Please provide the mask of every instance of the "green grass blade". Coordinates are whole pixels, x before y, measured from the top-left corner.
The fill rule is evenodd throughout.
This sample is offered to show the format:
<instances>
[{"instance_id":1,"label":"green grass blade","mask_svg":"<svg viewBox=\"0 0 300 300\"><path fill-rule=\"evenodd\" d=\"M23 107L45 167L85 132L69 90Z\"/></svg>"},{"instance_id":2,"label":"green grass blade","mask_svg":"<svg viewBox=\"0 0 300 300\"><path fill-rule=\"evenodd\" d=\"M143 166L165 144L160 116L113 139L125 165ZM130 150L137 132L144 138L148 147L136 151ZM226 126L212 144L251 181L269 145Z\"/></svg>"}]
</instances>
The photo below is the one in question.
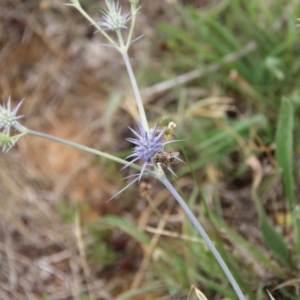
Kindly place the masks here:
<instances>
[{"instance_id":1,"label":"green grass blade","mask_svg":"<svg viewBox=\"0 0 300 300\"><path fill-rule=\"evenodd\" d=\"M104 225L108 226L117 227L119 228L128 234L136 240L143 244L149 244L150 240L148 236L143 232L138 229L135 224L133 224L119 217L113 216L106 216L99 218L99 220L98 221L100 225Z\"/></svg>"},{"instance_id":2,"label":"green grass blade","mask_svg":"<svg viewBox=\"0 0 300 300\"><path fill-rule=\"evenodd\" d=\"M296 243L296 252L300 255L300 224L299 213L295 205L296 204L294 191L295 189L294 185L293 168L293 141L294 119L294 110L292 102L288 99L284 98L281 103L277 128L276 139L276 157L278 165L282 172L283 181L285 193L288 203L289 210L292 217L294 227Z\"/></svg>"},{"instance_id":3,"label":"green grass blade","mask_svg":"<svg viewBox=\"0 0 300 300\"><path fill-rule=\"evenodd\" d=\"M163 283L159 282L151 282L153 283L148 283L148 284L142 287L128 290L129 291L124 292L116 297L115 300L123 300L132 299L133 297L145 295L146 298L146 295L144 294L150 295L148 294L152 292L154 295L154 293L160 291L158 290L163 290L164 286Z\"/></svg>"},{"instance_id":4,"label":"green grass blade","mask_svg":"<svg viewBox=\"0 0 300 300\"><path fill-rule=\"evenodd\" d=\"M279 117L278 121L276 137L276 159L279 166L282 171L283 180L285 192L288 202L290 209L293 209L295 204L294 189L294 183L292 169L293 161L292 163L293 155L293 137L294 115L294 111L292 103L285 97L282 101L279 113Z\"/></svg>"},{"instance_id":5,"label":"green grass blade","mask_svg":"<svg viewBox=\"0 0 300 300\"><path fill-rule=\"evenodd\" d=\"M282 235L273 228L269 223L266 215L256 191L253 188L252 194L253 200L254 200L259 217L259 225L262 235L264 241L266 245L274 255L280 262L286 266L290 266L290 262L288 249Z\"/></svg>"},{"instance_id":6,"label":"green grass blade","mask_svg":"<svg viewBox=\"0 0 300 300\"><path fill-rule=\"evenodd\" d=\"M299 258L300 254L300 207L298 206L297 205L292 214L292 217L294 228L295 233L294 234L296 238L296 244L295 242L296 251L298 255Z\"/></svg>"},{"instance_id":7,"label":"green grass blade","mask_svg":"<svg viewBox=\"0 0 300 300\"><path fill-rule=\"evenodd\" d=\"M261 265L265 268L271 270L275 273L280 277L284 277L285 275L284 270L276 264L276 262L271 260L254 245L246 240L232 229L218 217L214 214L210 214L210 219L215 226L219 228L222 228L222 231L226 234L226 238L228 238L233 244L237 244L242 247L250 253L257 262L257 263Z\"/></svg>"}]
</instances>

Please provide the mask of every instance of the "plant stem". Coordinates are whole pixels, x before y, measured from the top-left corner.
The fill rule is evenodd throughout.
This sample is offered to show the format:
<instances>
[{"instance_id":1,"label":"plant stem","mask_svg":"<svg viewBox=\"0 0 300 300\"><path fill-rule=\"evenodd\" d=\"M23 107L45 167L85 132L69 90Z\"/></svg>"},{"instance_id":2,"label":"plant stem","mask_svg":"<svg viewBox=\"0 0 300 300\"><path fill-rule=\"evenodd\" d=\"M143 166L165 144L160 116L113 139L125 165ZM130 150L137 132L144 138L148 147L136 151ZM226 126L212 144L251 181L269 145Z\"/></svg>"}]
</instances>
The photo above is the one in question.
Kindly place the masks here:
<instances>
[{"instance_id":1,"label":"plant stem","mask_svg":"<svg viewBox=\"0 0 300 300\"><path fill-rule=\"evenodd\" d=\"M126 49L128 49L132 40L133 31L135 26L136 16L137 15L136 4L132 5L131 6L131 10L132 16L131 23L128 36L127 39L126 45Z\"/></svg>"},{"instance_id":2,"label":"plant stem","mask_svg":"<svg viewBox=\"0 0 300 300\"><path fill-rule=\"evenodd\" d=\"M127 51L120 51L124 60L130 79L134 93L136 101L139 111L140 116L140 120L141 124L147 133L149 133L149 128L147 119L143 104L138 86L132 69L130 61L128 55Z\"/></svg>"},{"instance_id":3,"label":"plant stem","mask_svg":"<svg viewBox=\"0 0 300 300\"><path fill-rule=\"evenodd\" d=\"M178 202L190 220L196 228L204 240L210 250L214 256L230 282L237 295L240 300L246 300L246 299L236 281L219 253L209 237L191 210L174 187L167 178L166 176L159 177L159 179L167 188L172 194Z\"/></svg>"},{"instance_id":4,"label":"plant stem","mask_svg":"<svg viewBox=\"0 0 300 300\"><path fill-rule=\"evenodd\" d=\"M79 2L80 1L76 1L76 3L70 6L76 7L75 8L93 25L96 29L102 33L105 37L113 46L117 47L117 45L113 39L103 30L99 24L93 20L94 19L90 17L81 6Z\"/></svg>"},{"instance_id":5,"label":"plant stem","mask_svg":"<svg viewBox=\"0 0 300 300\"><path fill-rule=\"evenodd\" d=\"M120 163L124 165L128 164L128 161L124 160L112 155L84 146L80 144L69 141L59 138L50 135L35 131L27 129L26 128L26 133L33 136L36 136L48 139L57 142L76 148L87 152L101 156L114 161ZM131 164L129 165L135 169L139 170L142 168L141 167L135 164Z\"/></svg>"}]
</instances>

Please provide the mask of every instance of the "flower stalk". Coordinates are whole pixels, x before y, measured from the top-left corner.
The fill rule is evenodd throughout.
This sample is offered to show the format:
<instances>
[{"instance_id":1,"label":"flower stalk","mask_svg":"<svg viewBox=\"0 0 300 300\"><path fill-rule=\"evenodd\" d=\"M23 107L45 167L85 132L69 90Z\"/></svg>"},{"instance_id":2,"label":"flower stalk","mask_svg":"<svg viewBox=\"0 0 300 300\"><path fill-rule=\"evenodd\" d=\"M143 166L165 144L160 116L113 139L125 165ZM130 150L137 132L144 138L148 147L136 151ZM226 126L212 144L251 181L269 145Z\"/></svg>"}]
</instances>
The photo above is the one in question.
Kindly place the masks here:
<instances>
[{"instance_id":1,"label":"flower stalk","mask_svg":"<svg viewBox=\"0 0 300 300\"><path fill-rule=\"evenodd\" d=\"M51 140L69 146L73 147L80 150L106 158L116 162L125 165L129 162L125 160L109 154L89 147L60 138L50 135L36 131L30 130L31 129L26 129L26 133L29 135L35 136ZM131 167L137 170L141 170L140 166L135 164L131 164Z\"/></svg>"},{"instance_id":2,"label":"flower stalk","mask_svg":"<svg viewBox=\"0 0 300 300\"><path fill-rule=\"evenodd\" d=\"M174 187L167 178L166 176L161 176L159 179L166 187L171 193L177 201L188 217L199 233L212 253L227 277L236 293L239 299L240 300L246 300L246 299L241 290L226 264L219 253L204 229L195 216L191 210Z\"/></svg>"},{"instance_id":3,"label":"flower stalk","mask_svg":"<svg viewBox=\"0 0 300 300\"><path fill-rule=\"evenodd\" d=\"M108 8L104 13L104 21L96 23L82 8L78 0L71 0L72 3L66 5L72 6L78 10L98 31L102 33L112 46L121 53L128 73L135 97L140 116L140 120L139 121L143 126L146 131L149 132L149 127L144 107L140 93L132 68L128 55L128 50L132 42L133 31L134 29L136 17L138 10L137 5L138 1L131 1L131 16L129 19L129 13L122 14L119 6L111 1L107 0L106 1ZM126 27L124 26L130 18L131 23L127 40L125 45L121 30L121 29ZM107 28L116 32L118 38L119 44L116 43L105 31L101 26L101 25Z\"/></svg>"},{"instance_id":4,"label":"flower stalk","mask_svg":"<svg viewBox=\"0 0 300 300\"><path fill-rule=\"evenodd\" d=\"M127 51L125 52L121 52L123 59L125 63L128 74L130 79L138 108L140 116L140 122L146 132L149 132L149 127L145 111L143 103L139 89L130 63Z\"/></svg>"},{"instance_id":5,"label":"flower stalk","mask_svg":"<svg viewBox=\"0 0 300 300\"><path fill-rule=\"evenodd\" d=\"M117 45L113 39L106 33L98 23L93 20L93 18L89 16L81 6L78 0L69 0L72 2L64 5L71 6L72 6L78 10L98 31L102 33L104 37L108 40L110 44L116 47L117 47Z\"/></svg>"}]
</instances>

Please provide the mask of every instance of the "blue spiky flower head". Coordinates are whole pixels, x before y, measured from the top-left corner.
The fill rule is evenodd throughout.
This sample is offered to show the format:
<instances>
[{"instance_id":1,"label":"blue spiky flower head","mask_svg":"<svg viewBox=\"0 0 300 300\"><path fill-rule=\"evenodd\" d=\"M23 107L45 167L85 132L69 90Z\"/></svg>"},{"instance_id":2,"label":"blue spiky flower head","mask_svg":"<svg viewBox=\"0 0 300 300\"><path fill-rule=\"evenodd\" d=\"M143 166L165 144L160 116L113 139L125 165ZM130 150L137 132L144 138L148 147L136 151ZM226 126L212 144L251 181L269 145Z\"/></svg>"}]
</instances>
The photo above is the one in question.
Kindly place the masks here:
<instances>
[{"instance_id":1,"label":"blue spiky flower head","mask_svg":"<svg viewBox=\"0 0 300 300\"><path fill-rule=\"evenodd\" d=\"M14 145L23 134L22 133L17 135L11 136L11 128L14 128L16 132L17 131L21 131L22 127L19 123L18 120L23 116L17 116L18 109L19 109L23 101L23 100L13 109L11 109L11 97L9 97L8 100L7 104L0 105L0 130L4 130L0 133L0 147L2 147L2 151L4 152L8 152L10 148Z\"/></svg>"},{"instance_id":2,"label":"blue spiky flower head","mask_svg":"<svg viewBox=\"0 0 300 300\"><path fill-rule=\"evenodd\" d=\"M101 22L98 22L99 25L108 30L112 30L115 31L119 29L126 28L126 24L131 18L130 12L122 13L121 7L119 5L119 1L115 2L114 2L110 0L105 0L107 5L107 9L103 11L103 17Z\"/></svg>"},{"instance_id":3,"label":"blue spiky flower head","mask_svg":"<svg viewBox=\"0 0 300 300\"><path fill-rule=\"evenodd\" d=\"M135 145L133 154L130 155L125 159L133 157L133 160L128 163L124 168L136 161L141 160L143 161L142 169L139 175L139 181L142 176L147 165L153 164L153 158L156 153L159 153L164 151L163 149L165 145L170 143L175 142L175 140L163 141L163 137L165 130L159 129L156 125L148 131L145 130L141 124L138 124L139 129L140 133L136 132L136 131L129 127L129 128L133 133L136 137L134 138L127 138L127 140Z\"/></svg>"},{"instance_id":4,"label":"blue spiky flower head","mask_svg":"<svg viewBox=\"0 0 300 300\"><path fill-rule=\"evenodd\" d=\"M7 104L0 105L0 129L4 128L2 133L5 134L9 132L10 128L14 127L15 128L17 127L18 123L18 121L17 120L24 116L17 116L18 109L19 109L23 101L23 100L13 109L11 109L11 97L9 97L8 100Z\"/></svg>"}]
</instances>

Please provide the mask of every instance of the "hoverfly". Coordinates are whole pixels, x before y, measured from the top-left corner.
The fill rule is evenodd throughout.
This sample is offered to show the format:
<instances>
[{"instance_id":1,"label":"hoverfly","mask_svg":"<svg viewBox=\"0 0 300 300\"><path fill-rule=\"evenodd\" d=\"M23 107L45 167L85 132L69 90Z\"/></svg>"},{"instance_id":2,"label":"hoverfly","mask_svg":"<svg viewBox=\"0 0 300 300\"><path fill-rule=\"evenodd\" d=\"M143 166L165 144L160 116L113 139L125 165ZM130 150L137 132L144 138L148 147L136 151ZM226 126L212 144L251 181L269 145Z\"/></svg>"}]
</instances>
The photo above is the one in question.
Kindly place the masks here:
<instances>
[{"instance_id":1,"label":"hoverfly","mask_svg":"<svg viewBox=\"0 0 300 300\"><path fill-rule=\"evenodd\" d=\"M158 152L152 157L152 161L156 163L161 163L165 165L168 169L168 163L171 163L175 160L173 159L177 159L181 161L179 158L176 158L179 156L179 152Z\"/></svg>"}]
</instances>

